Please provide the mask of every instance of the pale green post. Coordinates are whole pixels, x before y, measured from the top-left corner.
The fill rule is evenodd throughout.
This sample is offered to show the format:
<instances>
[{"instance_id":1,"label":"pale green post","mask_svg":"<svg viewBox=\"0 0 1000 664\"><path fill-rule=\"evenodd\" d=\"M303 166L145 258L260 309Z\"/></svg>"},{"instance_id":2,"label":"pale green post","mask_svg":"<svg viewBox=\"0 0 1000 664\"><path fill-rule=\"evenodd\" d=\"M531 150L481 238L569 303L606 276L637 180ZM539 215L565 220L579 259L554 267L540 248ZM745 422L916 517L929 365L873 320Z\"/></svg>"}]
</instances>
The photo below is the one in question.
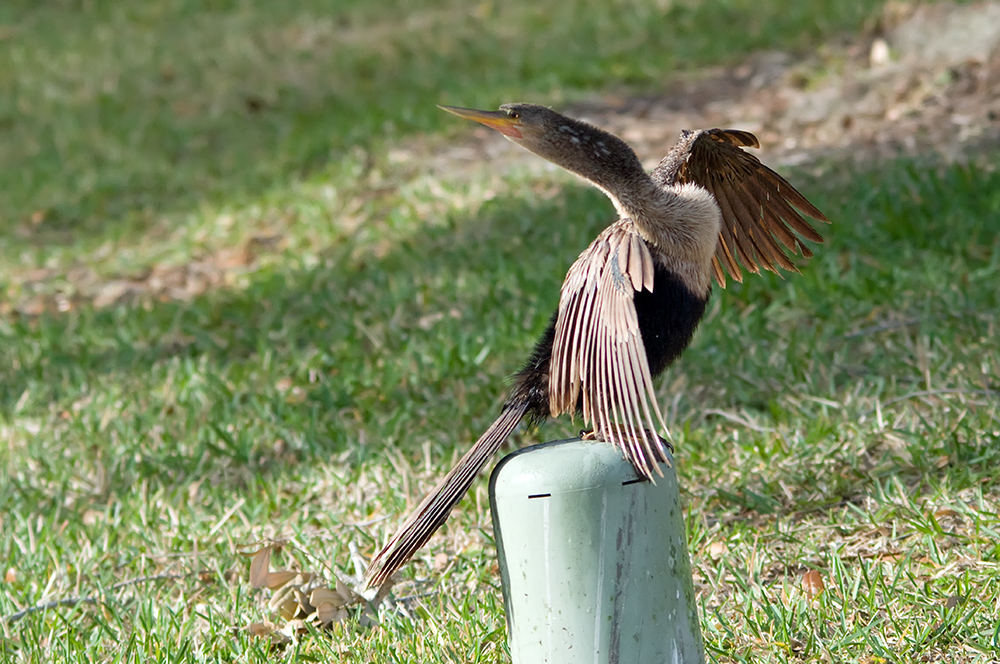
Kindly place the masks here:
<instances>
[{"instance_id":1,"label":"pale green post","mask_svg":"<svg viewBox=\"0 0 1000 664\"><path fill-rule=\"evenodd\" d=\"M505 602L509 641L513 664L648 663L703 664L704 656L676 476L673 468L661 463L664 476L653 484L639 480L632 466L613 445L572 439L533 446L509 455L497 465L490 479L490 496Z\"/></svg>"}]
</instances>

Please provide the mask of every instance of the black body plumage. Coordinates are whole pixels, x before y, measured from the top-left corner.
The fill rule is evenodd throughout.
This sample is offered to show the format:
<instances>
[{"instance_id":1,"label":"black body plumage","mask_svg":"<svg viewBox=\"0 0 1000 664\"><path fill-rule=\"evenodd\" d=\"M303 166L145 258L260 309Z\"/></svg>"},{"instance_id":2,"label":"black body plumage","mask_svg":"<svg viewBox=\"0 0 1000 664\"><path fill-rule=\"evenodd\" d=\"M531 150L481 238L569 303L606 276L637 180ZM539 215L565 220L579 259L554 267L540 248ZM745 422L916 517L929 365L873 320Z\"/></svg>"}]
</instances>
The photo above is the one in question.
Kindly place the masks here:
<instances>
[{"instance_id":1,"label":"black body plumage","mask_svg":"<svg viewBox=\"0 0 1000 664\"><path fill-rule=\"evenodd\" d=\"M653 377L659 376L680 356L690 343L706 308L710 291L702 295L695 294L682 278L663 266L656 266L653 291L637 291L633 297L640 332L648 364ZM527 363L514 377L506 407L523 404L532 424L541 425L550 413L548 385L557 314L555 312L535 346ZM575 408L578 416L582 410L582 403Z\"/></svg>"}]
</instances>

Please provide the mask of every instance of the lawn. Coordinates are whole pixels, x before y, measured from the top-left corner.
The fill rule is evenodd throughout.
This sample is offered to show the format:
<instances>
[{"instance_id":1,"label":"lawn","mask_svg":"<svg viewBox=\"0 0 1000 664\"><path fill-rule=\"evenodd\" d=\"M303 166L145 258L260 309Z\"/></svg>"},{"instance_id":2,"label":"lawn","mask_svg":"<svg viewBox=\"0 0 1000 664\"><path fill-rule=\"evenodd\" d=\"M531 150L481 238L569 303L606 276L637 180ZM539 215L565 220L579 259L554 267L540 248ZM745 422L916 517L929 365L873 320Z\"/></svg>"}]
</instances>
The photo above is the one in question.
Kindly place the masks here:
<instances>
[{"instance_id":1,"label":"lawn","mask_svg":"<svg viewBox=\"0 0 1000 664\"><path fill-rule=\"evenodd\" d=\"M437 102L486 107L517 98L562 106L589 94L656 93L672 80L770 48L803 53L869 26L882 2L556 2L188 2L12 2L0 6L0 570L0 629L0 656L7 661L352 661L501 662L509 659L483 480L407 570L375 629L351 618L278 647L245 627L279 617L268 605L271 592L250 586L251 556L264 542L281 541L273 566L350 578L428 487L493 419L506 383L549 318L565 271L613 213L601 194L562 174L522 168L434 173L391 157L400 144L438 153L471 130L434 108ZM931 155L863 165L827 161L784 171L833 221L802 275L755 277L715 293L694 345L661 382L661 396L674 436L707 652L717 662L994 662L1000 649L1000 346L996 341L1000 319L1000 153L984 152L973 165L944 164ZM573 435L580 424L561 420L515 436L517 445ZM814 598L802 584L814 570L826 589Z\"/></svg>"}]
</instances>

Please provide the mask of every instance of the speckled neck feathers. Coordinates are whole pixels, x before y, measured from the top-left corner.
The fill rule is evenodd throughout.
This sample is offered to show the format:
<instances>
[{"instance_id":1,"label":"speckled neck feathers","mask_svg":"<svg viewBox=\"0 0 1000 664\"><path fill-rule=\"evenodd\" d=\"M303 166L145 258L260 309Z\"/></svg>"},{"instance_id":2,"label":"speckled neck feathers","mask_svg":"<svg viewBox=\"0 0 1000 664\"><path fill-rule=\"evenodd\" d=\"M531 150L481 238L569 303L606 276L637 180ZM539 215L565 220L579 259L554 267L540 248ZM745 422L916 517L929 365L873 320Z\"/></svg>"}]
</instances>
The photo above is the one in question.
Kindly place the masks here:
<instances>
[{"instance_id":1,"label":"speckled neck feathers","mask_svg":"<svg viewBox=\"0 0 1000 664\"><path fill-rule=\"evenodd\" d=\"M618 137L587 123L557 115L548 132L529 141L512 141L592 183L607 194L622 219L631 219L643 239L659 249L658 260L668 269L674 272L697 293L704 294L709 290L711 278L710 263L718 241L720 218L718 206L708 192L694 185L657 185L645 170L632 149Z\"/></svg>"}]
</instances>

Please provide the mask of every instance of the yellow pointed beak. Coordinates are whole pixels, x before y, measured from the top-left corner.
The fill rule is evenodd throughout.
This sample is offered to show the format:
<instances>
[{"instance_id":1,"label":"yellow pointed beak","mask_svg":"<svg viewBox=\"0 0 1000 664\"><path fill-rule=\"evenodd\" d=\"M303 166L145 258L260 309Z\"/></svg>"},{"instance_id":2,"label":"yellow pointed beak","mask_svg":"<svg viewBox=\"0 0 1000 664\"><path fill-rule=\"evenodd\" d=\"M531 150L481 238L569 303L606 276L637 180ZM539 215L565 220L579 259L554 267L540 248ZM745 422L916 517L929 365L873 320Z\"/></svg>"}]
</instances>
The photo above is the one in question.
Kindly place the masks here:
<instances>
[{"instance_id":1,"label":"yellow pointed beak","mask_svg":"<svg viewBox=\"0 0 1000 664\"><path fill-rule=\"evenodd\" d=\"M520 120L510 117L505 111L485 111L440 105L438 107L445 111L465 119L473 120L498 131L506 136L517 138L521 137Z\"/></svg>"}]
</instances>

